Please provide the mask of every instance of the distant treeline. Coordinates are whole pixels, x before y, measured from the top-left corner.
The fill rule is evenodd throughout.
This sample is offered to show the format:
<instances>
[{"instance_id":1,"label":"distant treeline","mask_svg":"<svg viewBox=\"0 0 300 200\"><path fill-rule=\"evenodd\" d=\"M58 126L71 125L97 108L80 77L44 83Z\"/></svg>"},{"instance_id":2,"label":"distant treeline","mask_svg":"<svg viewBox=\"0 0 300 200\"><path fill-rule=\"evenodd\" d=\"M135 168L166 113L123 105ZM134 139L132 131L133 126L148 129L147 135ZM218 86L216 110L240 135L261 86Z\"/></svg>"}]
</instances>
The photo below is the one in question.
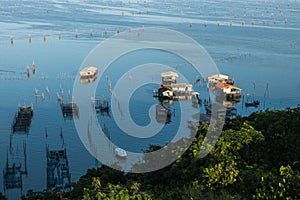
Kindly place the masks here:
<instances>
[{"instance_id":1,"label":"distant treeline","mask_svg":"<svg viewBox=\"0 0 300 200\"><path fill-rule=\"evenodd\" d=\"M209 124L204 123L199 126L197 135L188 150L175 162L169 166L155 172L140 174L128 174L103 166L97 169L91 169L75 183L73 183L73 190L67 193L55 192L37 192L29 191L21 198L25 200L34 199L83 199L87 200L102 199L143 199L147 200L154 199L184 199L188 200L197 199L300 199L300 108L294 108L280 111L272 110L254 113L247 117L239 117L226 121L221 136L213 149L207 157L201 159L197 158ZM154 146L149 149L154 150L158 148Z\"/></svg>"}]
</instances>

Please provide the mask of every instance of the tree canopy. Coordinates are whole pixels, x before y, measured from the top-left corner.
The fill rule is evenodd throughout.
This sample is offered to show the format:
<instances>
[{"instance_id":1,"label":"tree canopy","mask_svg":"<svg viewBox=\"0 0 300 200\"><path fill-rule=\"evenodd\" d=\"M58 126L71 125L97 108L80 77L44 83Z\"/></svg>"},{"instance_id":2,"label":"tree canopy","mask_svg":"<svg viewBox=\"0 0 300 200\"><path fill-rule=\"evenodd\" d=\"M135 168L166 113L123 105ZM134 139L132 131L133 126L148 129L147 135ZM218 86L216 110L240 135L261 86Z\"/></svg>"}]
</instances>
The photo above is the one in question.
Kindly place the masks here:
<instances>
[{"instance_id":1,"label":"tree canopy","mask_svg":"<svg viewBox=\"0 0 300 200\"><path fill-rule=\"evenodd\" d=\"M21 198L25 200L34 199L83 199L87 200L102 199L108 200L113 199L128 200L173 199L287 199L300 199L300 165L299 161L300 155L300 109L289 109L280 111L269 110L254 113L247 117L239 117L227 120L221 135L213 150L203 159L198 158L208 125L203 123L198 128L197 134L188 150L176 161L170 165L157 171L141 174L128 174L103 166L97 169L91 169L75 183L73 183L73 190L67 193L55 192L36 192L30 191ZM153 146L151 150L160 148ZM185 142L183 138L181 142Z\"/></svg>"}]
</instances>

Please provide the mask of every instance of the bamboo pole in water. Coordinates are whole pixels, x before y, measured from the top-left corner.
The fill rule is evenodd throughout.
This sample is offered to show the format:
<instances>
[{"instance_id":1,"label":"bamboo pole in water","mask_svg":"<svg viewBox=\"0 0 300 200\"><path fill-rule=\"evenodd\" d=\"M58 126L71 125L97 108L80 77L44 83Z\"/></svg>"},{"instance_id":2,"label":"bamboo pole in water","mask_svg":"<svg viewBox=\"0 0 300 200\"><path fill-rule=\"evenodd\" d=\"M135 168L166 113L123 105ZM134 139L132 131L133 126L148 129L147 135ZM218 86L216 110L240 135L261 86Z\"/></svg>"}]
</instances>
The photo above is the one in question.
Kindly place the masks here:
<instances>
[{"instance_id":1,"label":"bamboo pole in water","mask_svg":"<svg viewBox=\"0 0 300 200\"><path fill-rule=\"evenodd\" d=\"M268 81L266 81L266 85L264 93L264 108L265 110L265 105L266 95L268 98L269 96L269 86ZM268 93L268 96L267 95Z\"/></svg>"}]
</instances>

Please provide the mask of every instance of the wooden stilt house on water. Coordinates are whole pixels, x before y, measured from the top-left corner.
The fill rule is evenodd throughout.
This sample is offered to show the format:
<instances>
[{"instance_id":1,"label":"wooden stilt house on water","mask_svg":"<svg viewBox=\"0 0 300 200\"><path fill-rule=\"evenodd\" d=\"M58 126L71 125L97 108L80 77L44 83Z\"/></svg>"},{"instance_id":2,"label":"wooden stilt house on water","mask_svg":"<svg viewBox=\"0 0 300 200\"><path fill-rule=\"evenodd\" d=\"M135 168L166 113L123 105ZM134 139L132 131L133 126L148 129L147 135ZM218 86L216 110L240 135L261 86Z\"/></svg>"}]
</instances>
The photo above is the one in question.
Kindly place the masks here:
<instances>
[{"instance_id":1,"label":"wooden stilt house on water","mask_svg":"<svg viewBox=\"0 0 300 200\"><path fill-rule=\"evenodd\" d=\"M24 167L23 167L21 162L17 164L15 162L10 165L9 162L8 154L7 153L6 165L4 169L3 170L3 182L4 192L5 194L7 190L12 189L20 189L22 194L23 186L23 182L22 177L27 174L27 159L26 148L26 144L24 141L23 145L24 161Z\"/></svg>"},{"instance_id":2,"label":"wooden stilt house on water","mask_svg":"<svg viewBox=\"0 0 300 200\"><path fill-rule=\"evenodd\" d=\"M224 95L224 96L226 100L230 99L234 100L235 99L239 99L241 96L241 89L233 85L225 83L219 83L215 85L215 90L218 95Z\"/></svg>"},{"instance_id":3,"label":"wooden stilt house on water","mask_svg":"<svg viewBox=\"0 0 300 200\"><path fill-rule=\"evenodd\" d=\"M47 163L47 190L52 191L56 189L58 189L62 191L66 191L70 189L71 177L69 170L67 155L66 148L64 147L63 149L59 150L49 150L49 149L48 145L46 149Z\"/></svg>"},{"instance_id":4,"label":"wooden stilt house on water","mask_svg":"<svg viewBox=\"0 0 300 200\"><path fill-rule=\"evenodd\" d=\"M74 98L72 101L64 102L62 98L63 97L60 97L57 93L57 99L59 104L61 108L61 109L64 119L73 119L74 115L77 118L79 118L79 109L77 105L74 100Z\"/></svg>"},{"instance_id":5,"label":"wooden stilt house on water","mask_svg":"<svg viewBox=\"0 0 300 200\"><path fill-rule=\"evenodd\" d=\"M63 192L69 191L71 188L71 175L69 170L69 166L66 148L64 142L64 140L63 142L63 148L58 150L49 150L49 146L47 144L46 148L47 168L47 190L50 191L59 190ZM60 134L62 139L63 141L62 130Z\"/></svg>"},{"instance_id":6,"label":"wooden stilt house on water","mask_svg":"<svg viewBox=\"0 0 300 200\"><path fill-rule=\"evenodd\" d=\"M97 77L98 69L95 67L92 66L84 68L80 71L80 82L83 83L90 83L95 81Z\"/></svg>"},{"instance_id":7,"label":"wooden stilt house on water","mask_svg":"<svg viewBox=\"0 0 300 200\"><path fill-rule=\"evenodd\" d=\"M154 92L154 96L157 97L169 99L184 100L191 100L191 96L193 91L193 88L191 84L185 83L178 83L178 74L175 72L169 71L167 72L163 72L161 73L162 81L161 87L159 88L157 92Z\"/></svg>"},{"instance_id":8,"label":"wooden stilt house on water","mask_svg":"<svg viewBox=\"0 0 300 200\"><path fill-rule=\"evenodd\" d=\"M166 72L162 72L161 74L162 80L162 85L170 86L172 84L177 84L178 74L175 72L170 71Z\"/></svg>"},{"instance_id":9,"label":"wooden stilt house on water","mask_svg":"<svg viewBox=\"0 0 300 200\"><path fill-rule=\"evenodd\" d=\"M234 85L234 80L233 78L229 78L227 75L217 74L215 75L210 76L207 78L208 82L208 86L210 90L214 91L216 95L224 98L224 100L233 100L240 99L241 95L241 89Z\"/></svg>"},{"instance_id":10,"label":"wooden stilt house on water","mask_svg":"<svg viewBox=\"0 0 300 200\"><path fill-rule=\"evenodd\" d=\"M221 74L214 74L216 75L209 76L207 79L209 86L213 87L214 86L219 83L224 83L232 85L234 85L234 79L229 77L229 76Z\"/></svg>"},{"instance_id":11,"label":"wooden stilt house on water","mask_svg":"<svg viewBox=\"0 0 300 200\"><path fill-rule=\"evenodd\" d=\"M11 128L13 133L18 132L24 132L28 133L30 128L31 122L33 115L33 104L30 105L32 106L23 106L19 105L18 107L18 111L15 115L13 123Z\"/></svg>"},{"instance_id":12,"label":"wooden stilt house on water","mask_svg":"<svg viewBox=\"0 0 300 200\"><path fill-rule=\"evenodd\" d=\"M104 113L109 114L109 111L110 107L107 99L104 96L102 99L99 97L93 98L92 96L91 100L92 106L95 108L96 112L100 113Z\"/></svg>"}]
</instances>

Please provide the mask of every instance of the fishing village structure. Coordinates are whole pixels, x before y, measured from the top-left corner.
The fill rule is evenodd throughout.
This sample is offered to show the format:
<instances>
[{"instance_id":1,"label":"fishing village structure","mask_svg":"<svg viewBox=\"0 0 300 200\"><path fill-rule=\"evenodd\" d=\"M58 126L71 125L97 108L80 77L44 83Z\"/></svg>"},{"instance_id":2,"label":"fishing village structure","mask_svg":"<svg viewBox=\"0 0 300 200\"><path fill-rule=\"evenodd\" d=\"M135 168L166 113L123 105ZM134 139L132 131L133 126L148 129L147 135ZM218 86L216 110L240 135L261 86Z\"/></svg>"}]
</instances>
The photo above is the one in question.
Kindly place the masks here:
<instances>
[{"instance_id":1,"label":"fishing village structure","mask_svg":"<svg viewBox=\"0 0 300 200\"><path fill-rule=\"evenodd\" d=\"M109 114L110 107L108 102L106 98L104 96L102 99L99 97L94 97L96 98L91 97L91 102L93 107L95 108L96 112L103 114L101 113L106 113L108 116Z\"/></svg>"},{"instance_id":2,"label":"fishing village structure","mask_svg":"<svg viewBox=\"0 0 300 200\"><path fill-rule=\"evenodd\" d=\"M230 84L224 83L217 83L215 86L215 91L217 95L224 95L227 101L228 100L240 99L241 95L241 89L236 86Z\"/></svg>"},{"instance_id":3,"label":"fishing village structure","mask_svg":"<svg viewBox=\"0 0 300 200\"><path fill-rule=\"evenodd\" d=\"M27 161L26 148L26 144L24 141L23 145L24 163L24 167L23 167L21 162L18 163L14 162L11 164L10 165L8 155L7 153L6 165L4 169L3 170L3 181L4 193L5 193L10 189L20 189L22 194L23 186L23 181L22 179L23 175L27 175Z\"/></svg>"},{"instance_id":4,"label":"fishing village structure","mask_svg":"<svg viewBox=\"0 0 300 200\"><path fill-rule=\"evenodd\" d=\"M194 108L198 108L202 103L201 99L199 98L200 94L199 92L195 92L194 93L192 84L184 83L178 83L178 75L176 72L169 71L165 72L161 72L161 78L162 82L160 88L159 86L158 90L153 92L153 96L158 98L160 103L156 105L156 120L158 123L165 124L170 123L171 121L172 112L170 106L173 102L174 100L177 101L191 101Z\"/></svg>"},{"instance_id":5,"label":"fishing village structure","mask_svg":"<svg viewBox=\"0 0 300 200\"><path fill-rule=\"evenodd\" d=\"M208 86L210 90L214 91L217 96L223 97L227 100L239 100L241 96L241 89L234 85L234 80L233 78L229 78L227 75L217 74L215 75L210 76L207 78L208 84Z\"/></svg>"},{"instance_id":6,"label":"fishing village structure","mask_svg":"<svg viewBox=\"0 0 300 200\"><path fill-rule=\"evenodd\" d=\"M61 109L64 119L73 119L74 115L77 118L79 118L79 109L77 105L74 100L66 102L63 101L63 94L61 97L57 92L57 99Z\"/></svg>"},{"instance_id":7,"label":"fishing village structure","mask_svg":"<svg viewBox=\"0 0 300 200\"><path fill-rule=\"evenodd\" d=\"M72 119L74 116L78 118L79 116L79 109L76 103L74 102L69 102L65 103L61 102L60 105L62 112L64 118L67 119Z\"/></svg>"},{"instance_id":8,"label":"fishing village structure","mask_svg":"<svg viewBox=\"0 0 300 200\"><path fill-rule=\"evenodd\" d=\"M33 115L33 106L31 103L31 106L23 106L19 105L18 107L18 111L15 115L13 123L11 128L13 133L18 132L24 132L28 133L30 128L31 122Z\"/></svg>"},{"instance_id":9,"label":"fishing village structure","mask_svg":"<svg viewBox=\"0 0 300 200\"><path fill-rule=\"evenodd\" d=\"M191 84L182 83L180 84L171 84L171 87L175 96L191 96L191 94L193 90L193 88Z\"/></svg>"},{"instance_id":10,"label":"fishing village structure","mask_svg":"<svg viewBox=\"0 0 300 200\"><path fill-rule=\"evenodd\" d=\"M70 190L71 188L71 177L67 155L66 147L63 138L62 131L61 129L60 136L63 142L62 147L61 149L55 150L49 150L49 146L47 144L46 148L47 170L47 190L50 191L59 190L65 192Z\"/></svg>"},{"instance_id":11,"label":"fishing village structure","mask_svg":"<svg viewBox=\"0 0 300 200\"><path fill-rule=\"evenodd\" d=\"M208 77L208 82L209 86L213 87L215 85L219 83L226 83L232 85L234 85L234 79L229 77L229 76L221 74L216 74Z\"/></svg>"},{"instance_id":12,"label":"fishing village structure","mask_svg":"<svg viewBox=\"0 0 300 200\"><path fill-rule=\"evenodd\" d=\"M161 87L156 91L153 92L154 97L157 97L165 99L184 100L191 100L191 96L193 91L193 88L191 84L183 83L178 83L178 74L175 72L170 71L166 72L161 72L162 82Z\"/></svg>"},{"instance_id":13,"label":"fishing village structure","mask_svg":"<svg viewBox=\"0 0 300 200\"><path fill-rule=\"evenodd\" d=\"M162 84L165 85L177 84L178 74L175 72L169 71L167 72L162 72L161 74L162 80Z\"/></svg>"},{"instance_id":14,"label":"fishing village structure","mask_svg":"<svg viewBox=\"0 0 300 200\"><path fill-rule=\"evenodd\" d=\"M227 117L225 118L235 117L237 114L237 109L232 106L240 101L241 95L241 89L234 85L234 79L226 75L219 74L215 74L207 78L209 90L213 91L216 96L216 102L212 103L209 101L204 101L205 113L199 116L199 121L209 122L214 109L218 117ZM170 108L165 106L165 101L180 100L191 100L193 108L198 108L202 103L199 92L194 92L191 84L183 83L178 83L178 74L170 71L161 73L162 81L161 87L156 91L154 91L154 97L159 97L161 104L156 105L156 116L157 122L162 123L166 123L170 122L171 114Z\"/></svg>"},{"instance_id":15,"label":"fishing village structure","mask_svg":"<svg viewBox=\"0 0 300 200\"><path fill-rule=\"evenodd\" d=\"M162 85L160 86L162 87L158 88L158 91L154 91L153 94L154 97L157 97L161 99L173 99L174 95L171 87L166 86Z\"/></svg>"},{"instance_id":16,"label":"fishing village structure","mask_svg":"<svg viewBox=\"0 0 300 200\"><path fill-rule=\"evenodd\" d=\"M98 72L98 69L95 67L91 66L89 67L83 68L80 72L80 82L83 83L87 83L94 82L96 80Z\"/></svg>"},{"instance_id":17,"label":"fishing village structure","mask_svg":"<svg viewBox=\"0 0 300 200\"><path fill-rule=\"evenodd\" d=\"M241 89L234 85L235 82L234 79L229 77L229 76L221 74L214 74L216 75L209 76L207 79L208 86L209 90L213 91L216 96L215 97L216 102L212 103L205 103L205 107L206 115L210 117L214 109L218 117L224 117L228 118L235 117L237 114L237 109L232 106L239 102L240 102L241 94Z\"/></svg>"},{"instance_id":18,"label":"fishing village structure","mask_svg":"<svg viewBox=\"0 0 300 200\"><path fill-rule=\"evenodd\" d=\"M245 105L247 107L258 107L260 103L259 100L255 100L252 102L246 102Z\"/></svg>"}]
</instances>

